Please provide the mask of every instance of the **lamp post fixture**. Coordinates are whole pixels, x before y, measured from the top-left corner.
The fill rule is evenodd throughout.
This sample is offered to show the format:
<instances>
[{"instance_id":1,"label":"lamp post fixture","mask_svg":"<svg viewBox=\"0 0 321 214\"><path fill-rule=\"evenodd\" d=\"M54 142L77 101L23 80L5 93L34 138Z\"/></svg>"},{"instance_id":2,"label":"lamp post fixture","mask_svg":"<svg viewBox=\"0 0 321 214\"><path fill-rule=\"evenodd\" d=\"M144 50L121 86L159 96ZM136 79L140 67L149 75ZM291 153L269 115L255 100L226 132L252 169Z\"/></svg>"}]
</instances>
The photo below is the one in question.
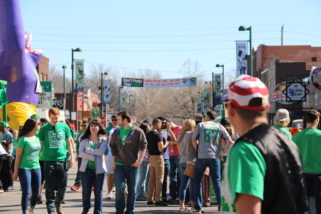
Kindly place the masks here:
<instances>
[{"instance_id":1,"label":"lamp post fixture","mask_svg":"<svg viewBox=\"0 0 321 214\"><path fill-rule=\"evenodd\" d=\"M71 62L72 78L72 90L71 88L72 94L72 103L71 110L70 115L72 115L71 111L72 112L76 111L75 110L74 101L74 52L79 52L83 51L79 48L75 48L77 49L71 49L71 55L72 59L71 59L72 61Z\"/></svg>"},{"instance_id":2,"label":"lamp post fixture","mask_svg":"<svg viewBox=\"0 0 321 214\"><path fill-rule=\"evenodd\" d=\"M120 86L119 89L119 113L121 110L121 89L123 89L123 86Z\"/></svg>"},{"instance_id":3,"label":"lamp post fixture","mask_svg":"<svg viewBox=\"0 0 321 214\"><path fill-rule=\"evenodd\" d=\"M62 66L63 72L63 95L64 93L63 98L63 107L65 111L66 105L66 82L65 69L68 67L65 65Z\"/></svg>"},{"instance_id":4,"label":"lamp post fixture","mask_svg":"<svg viewBox=\"0 0 321 214\"><path fill-rule=\"evenodd\" d=\"M103 112L104 100L104 76L106 76L109 74L106 72L101 72L101 88L100 86L101 92L101 102L100 111L100 115L103 116Z\"/></svg>"},{"instance_id":5,"label":"lamp post fixture","mask_svg":"<svg viewBox=\"0 0 321 214\"><path fill-rule=\"evenodd\" d=\"M250 26L248 27L244 26L240 26L238 30L241 31L249 31L249 37L250 53L250 75L253 76L252 63L252 27Z\"/></svg>"}]
</instances>

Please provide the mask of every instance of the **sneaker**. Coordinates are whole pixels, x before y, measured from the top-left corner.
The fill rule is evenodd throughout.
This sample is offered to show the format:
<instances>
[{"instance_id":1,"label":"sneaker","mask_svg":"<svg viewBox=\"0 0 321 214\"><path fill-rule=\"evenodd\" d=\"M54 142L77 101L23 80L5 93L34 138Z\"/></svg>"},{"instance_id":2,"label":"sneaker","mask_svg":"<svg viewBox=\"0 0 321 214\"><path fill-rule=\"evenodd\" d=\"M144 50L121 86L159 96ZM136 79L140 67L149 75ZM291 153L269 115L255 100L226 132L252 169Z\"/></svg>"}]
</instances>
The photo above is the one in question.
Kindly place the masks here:
<instances>
[{"instance_id":1,"label":"sneaker","mask_svg":"<svg viewBox=\"0 0 321 214\"><path fill-rule=\"evenodd\" d=\"M168 204L162 201L158 201L160 202L156 202L155 205L158 206L168 206Z\"/></svg>"},{"instance_id":2,"label":"sneaker","mask_svg":"<svg viewBox=\"0 0 321 214\"><path fill-rule=\"evenodd\" d=\"M91 188L93 191L95 189L94 185L92 185Z\"/></svg>"},{"instance_id":3,"label":"sneaker","mask_svg":"<svg viewBox=\"0 0 321 214\"><path fill-rule=\"evenodd\" d=\"M42 198L42 196L40 195L36 203L38 204L42 204L43 203Z\"/></svg>"},{"instance_id":4,"label":"sneaker","mask_svg":"<svg viewBox=\"0 0 321 214\"><path fill-rule=\"evenodd\" d=\"M135 200L138 201L146 201L148 199L146 197L142 196L140 197L139 197Z\"/></svg>"},{"instance_id":5,"label":"sneaker","mask_svg":"<svg viewBox=\"0 0 321 214\"><path fill-rule=\"evenodd\" d=\"M148 200L147 205L155 205L155 203L150 201L149 202Z\"/></svg>"},{"instance_id":6,"label":"sneaker","mask_svg":"<svg viewBox=\"0 0 321 214\"><path fill-rule=\"evenodd\" d=\"M63 206L59 205L56 204L55 206L57 214L64 214L63 210L62 212L62 207Z\"/></svg>"},{"instance_id":7,"label":"sneaker","mask_svg":"<svg viewBox=\"0 0 321 214\"><path fill-rule=\"evenodd\" d=\"M71 188L72 191L77 192L79 191L80 187L75 185L74 184Z\"/></svg>"},{"instance_id":8,"label":"sneaker","mask_svg":"<svg viewBox=\"0 0 321 214\"><path fill-rule=\"evenodd\" d=\"M110 192L108 193L107 194L106 200L111 200L112 199L111 194Z\"/></svg>"}]
</instances>

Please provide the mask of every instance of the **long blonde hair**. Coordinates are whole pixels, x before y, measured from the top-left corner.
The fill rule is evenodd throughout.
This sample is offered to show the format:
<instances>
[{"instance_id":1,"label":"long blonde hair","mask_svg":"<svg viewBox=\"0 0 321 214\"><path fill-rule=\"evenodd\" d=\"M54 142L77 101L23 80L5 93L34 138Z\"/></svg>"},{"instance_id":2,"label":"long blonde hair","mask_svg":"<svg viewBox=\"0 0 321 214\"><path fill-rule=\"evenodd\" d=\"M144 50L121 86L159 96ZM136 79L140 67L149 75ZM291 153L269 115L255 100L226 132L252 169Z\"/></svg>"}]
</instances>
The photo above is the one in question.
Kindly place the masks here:
<instances>
[{"instance_id":1,"label":"long blonde hair","mask_svg":"<svg viewBox=\"0 0 321 214\"><path fill-rule=\"evenodd\" d=\"M190 119L187 119L183 121L182 129L179 135L178 140L177 142L180 143L184 136L186 132L190 131L194 131L196 124L194 120Z\"/></svg>"}]
</instances>

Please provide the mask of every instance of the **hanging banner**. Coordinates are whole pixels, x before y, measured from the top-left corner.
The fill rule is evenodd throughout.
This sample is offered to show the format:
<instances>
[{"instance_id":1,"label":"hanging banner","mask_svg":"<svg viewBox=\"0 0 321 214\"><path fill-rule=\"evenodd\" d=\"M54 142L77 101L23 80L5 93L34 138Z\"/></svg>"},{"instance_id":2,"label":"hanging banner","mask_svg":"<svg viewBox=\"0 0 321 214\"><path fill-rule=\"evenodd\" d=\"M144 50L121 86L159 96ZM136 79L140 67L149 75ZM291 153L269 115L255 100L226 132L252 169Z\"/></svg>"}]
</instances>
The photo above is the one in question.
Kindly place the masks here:
<instances>
[{"instance_id":1,"label":"hanging banner","mask_svg":"<svg viewBox=\"0 0 321 214\"><path fill-rule=\"evenodd\" d=\"M84 60L81 60L77 59L76 61L75 59L75 64L76 80L76 90L79 91L83 91L84 89Z\"/></svg>"},{"instance_id":2,"label":"hanging banner","mask_svg":"<svg viewBox=\"0 0 321 214\"><path fill-rule=\"evenodd\" d=\"M237 77L244 74L248 74L247 62L248 50L248 42L246 41L236 41L236 77Z\"/></svg>"},{"instance_id":3,"label":"hanging banner","mask_svg":"<svg viewBox=\"0 0 321 214\"><path fill-rule=\"evenodd\" d=\"M149 80L144 79L144 87L154 87L158 88L163 87L193 87L197 85L197 81L196 77L191 77L189 78L171 79L167 79Z\"/></svg>"},{"instance_id":4,"label":"hanging banner","mask_svg":"<svg viewBox=\"0 0 321 214\"><path fill-rule=\"evenodd\" d=\"M210 108L210 103L211 89L209 87L205 87L204 90L204 96L203 100L204 98L203 106L203 110L206 111Z\"/></svg>"},{"instance_id":5,"label":"hanging banner","mask_svg":"<svg viewBox=\"0 0 321 214\"><path fill-rule=\"evenodd\" d=\"M122 86L129 87L144 87L144 81L143 79L129 78L122 78Z\"/></svg>"},{"instance_id":6,"label":"hanging banner","mask_svg":"<svg viewBox=\"0 0 321 214\"><path fill-rule=\"evenodd\" d=\"M318 89L321 90L321 66L317 67L313 67L310 73L309 81Z\"/></svg>"},{"instance_id":7,"label":"hanging banner","mask_svg":"<svg viewBox=\"0 0 321 214\"><path fill-rule=\"evenodd\" d=\"M40 108L51 108L52 106L52 82L50 81L41 81L40 83L42 87L42 92L39 97L39 101L37 107Z\"/></svg>"},{"instance_id":8,"label":"hanging banner","mask_svg":"<svg viewBox=\"0 0 321 214\"><path fill-rule=\"evenodd\" d=\"M104 92L103 90L104 102L106 104L110 104L111 100L110 98L111 92L111 85L110 80L104 80L103 87Z\"/></svg>"}]
</instances>

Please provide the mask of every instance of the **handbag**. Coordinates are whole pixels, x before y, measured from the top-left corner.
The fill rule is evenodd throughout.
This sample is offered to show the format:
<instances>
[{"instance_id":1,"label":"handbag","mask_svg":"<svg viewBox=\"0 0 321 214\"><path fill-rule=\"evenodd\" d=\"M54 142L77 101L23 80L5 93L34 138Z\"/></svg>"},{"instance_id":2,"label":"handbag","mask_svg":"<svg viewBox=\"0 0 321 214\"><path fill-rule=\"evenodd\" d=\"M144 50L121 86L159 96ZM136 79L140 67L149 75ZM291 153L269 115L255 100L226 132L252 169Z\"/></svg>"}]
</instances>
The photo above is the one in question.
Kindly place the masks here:
<instances>
[{"instance_id":1,"label":"handbag","mask_svg":"<svg viewBox=\"0 0 321 214\"><path fill-rule=\"evenodd\" d=\"M194 178L195 176L195 166L196 164L192 161L187 161L186 163L186 167L184 173L184 175L189 176L187 177ZM189 151L191 142L189 141L192 139L190 139L186 142L189 144L187 144L188 160L189 158Z\"/></svg>"}]
</instances>

